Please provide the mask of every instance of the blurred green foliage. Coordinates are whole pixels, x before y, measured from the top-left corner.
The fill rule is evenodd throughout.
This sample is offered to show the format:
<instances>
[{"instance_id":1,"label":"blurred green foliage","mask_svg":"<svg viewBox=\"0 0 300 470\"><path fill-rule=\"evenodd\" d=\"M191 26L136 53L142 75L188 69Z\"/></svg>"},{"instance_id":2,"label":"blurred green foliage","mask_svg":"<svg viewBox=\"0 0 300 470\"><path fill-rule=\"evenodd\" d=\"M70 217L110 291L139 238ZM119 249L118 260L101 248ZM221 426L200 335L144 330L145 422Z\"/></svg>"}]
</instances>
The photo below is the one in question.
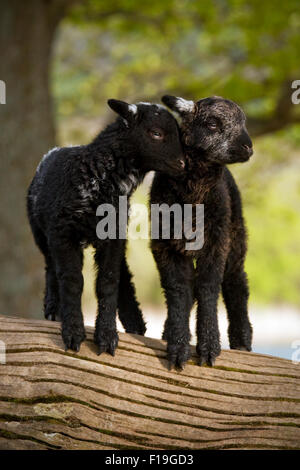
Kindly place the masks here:
<instances>
[{"instance_id":1,"label":"blurred green foliage","mask_svg":"<svg viewBox=\"0 0 300 470\"><path fill-rule=\"evenodd\" d=\"M220 0L203 2L190 0L143 1L129 0L87 0L73 9L71 15L60 27L54 47L52 81L60 144L86 143L113 117L106 105L107 98L117 98L130 101L158 101L163 93L180 95L193 99L216 94L235 100L242 105L250 119L271 117L277 107L283 83L296 78L300 79L299 54L300 9L299 0L273 1ZM255 154L250 163L231 167L242 192L249 235L249 251L247 262L252 301L258 303L275 302L300 303L300 171L300 126L296 124L278 132L255 138ZM128 250L129 261L135 276L139 298L142 303L160 303L162 299L158 277L147 241L131 241ZM93 275L91 254L89 250L85 269L86 285L85 298L87 303L91 297ZM136 192L135 200L146 202L148 188L146 184ZM292 108L296 116L300 116L300 106Z\"/></svg>"},{"instance_id":2,"label":"blurred green foliage","mask_svg":"<svg viewBox=\"0 0 300 470\"><path fill-rule=\"evenodd\" d=\"M195 0L148 0L141 2L134 0L87 0L77 6L68 20L62 25L56 51L54 73L54 89L58 107L58 116L71 115L75 112L92 116L101 114L108 96L131 99L143 98L158 99L163 91L180 94L191 98L214 94L229 96L243 105L248 113L255 115L270 113L275 107L280 86L284 80L299 75L299 46L300 16L299 0L247 0L219 0L202 2ZM75 22L77 28L65 27Z\"/></svg>"}]
</instances>

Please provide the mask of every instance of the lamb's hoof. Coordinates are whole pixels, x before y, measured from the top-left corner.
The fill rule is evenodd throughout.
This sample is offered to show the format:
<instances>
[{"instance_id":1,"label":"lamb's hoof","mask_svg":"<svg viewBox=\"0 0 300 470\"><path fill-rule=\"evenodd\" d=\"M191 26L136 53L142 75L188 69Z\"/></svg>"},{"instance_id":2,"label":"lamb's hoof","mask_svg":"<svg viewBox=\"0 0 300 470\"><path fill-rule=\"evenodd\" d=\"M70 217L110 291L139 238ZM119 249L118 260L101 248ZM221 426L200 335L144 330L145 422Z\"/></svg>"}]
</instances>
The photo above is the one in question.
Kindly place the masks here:
<instances>
[{"instance_id":1,"label":"lamb's hoof","mask_svg":"<svg viewBox=\"0 0 300 470\"><path fill-rule=\"evenodd\" d=\"M46 320L53 321L55 321L56 317L55 313L45 312L44 311L44 316Z\"/></svg>"},{"instance_id":2,"label":"lamb's hoof","mask_svg":"<svg viewBox=\"0 0 300 470\"><path fill-rule=\"evenodd\" d=\"M61 320L59 314L55 311L45 311L44 314L45 319L51 321L59 321Z\"/></svg>"},{"instance_id":3,"label":"lamb's hoof","mask_svg":"<svg viewBox=\"0 0 300 470\"><path fill-rule=\"evenodd\" d=\"M181 343L179 344L168 344L167 349L167 356L169 364L169 369L170 371L174 367L179 370L183 370L185 364L188 360L190 356L190 347L189 343Z\"/></svg>"},{"instance_id":4,"label":"lamb's hoof","mask_svg":"<svg viewBox=\"0 0 300 470\"><path fill-rule=\"evenodd\" d=\"M82 325L83 326L71 327L63 327L62 331L62 335L65 346L65 351L69 350L70 349L76 352L79 352L81 343L83 342L86 336L84 326Z\"/></svg>"},{"instance_id":5,"label":"lamb's hoof","mask_svg":"<svg viewBox=\"0 0 300 470\"><path fill-rule=\"evenodd\" d=\"M213 356L209 354L207 355L199 355L199 357L198 362L200 366L206 365L210 367L213 367L215 365L216 357Z\"/></svg>"},{"instance_id":6,"label":"lamb's hoof","mask_svg":"<svg viewBox=\"0 0 300 470\"><path fill-rule=\"evenodd\" d=\"M250 352L252 350L251 346L237 345L232 345L234 346L230 346L230 349L234 350L238 350Z\"/></svg>"},{"instance_id":7,"label":"lamb's hoof","mask_svg":"<svg viewBox=\"0 0 300 470\"><path fill-rule=\"evenodd\" d=\"M196 351L199 357L198 362L200 366L202 366L206 364L207 366L212 367L215 365L216 358L220 355L221 350L219 345L211 348L201 347L201 345L197 344L196 349Z\"/></svg>"},{"instance_id":8,"label":"lamb's hoof","mask_svg":"<svg viewBox=\"0 0 300 470\"><path fill-rule=\"evenodd\" d=\"M236 327L229 326L228 332L229 336L230 349L240 350L245 351L251 351L252 339L252 325L248 322L246 322L238 328Z\"/></svg>"},{"instance_id":9,"label":"lamb's hoof","mask_svg":"<svg viewBox=\"0 0 300 470\"><path fill-rule=\"evenodd\" d=\"M118 345L118 335L116 330L102 330L100 333L95 336L94 341L97 346L98 346L98 355L103 354L101 353L106 352L114 356L115 354L116 349Z\"/></svg>"}]
</instances>

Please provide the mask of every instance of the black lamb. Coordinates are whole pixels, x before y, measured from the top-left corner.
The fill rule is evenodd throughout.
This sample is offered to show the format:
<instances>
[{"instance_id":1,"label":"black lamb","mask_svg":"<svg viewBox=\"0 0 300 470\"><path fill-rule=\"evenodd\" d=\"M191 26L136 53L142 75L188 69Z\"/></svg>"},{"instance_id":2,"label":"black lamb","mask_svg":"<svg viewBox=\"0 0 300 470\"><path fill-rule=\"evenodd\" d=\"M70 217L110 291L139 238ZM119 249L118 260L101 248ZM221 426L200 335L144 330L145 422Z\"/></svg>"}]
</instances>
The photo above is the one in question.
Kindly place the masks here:
<instances>
[{"instance_id":1,"label":"black lamb","mask_svg":"<svg viewBox=\"0 0 300 470\"><path fill-rule=\"evenodd\" d=\"M186 239L160 239L151 241L152 249L160 275L161 283L165 293L168 310L163 336L167 341L168 358L171 365L181 368L190 356L190 347L189 314L195 299L197 302L197 352L200 357L200 364L213 365L220 352L220 344L217 314L218 293L222 291L228 314L230 348L251 351L252 329L248 318L247 305L249 293L244 264L247 246L246 232L242 212L242 205L239 190L226 164L247 161L253 153L251 140L246 129L244 113L238 105L231 101L218 97L205 98L195 102L172 96L164 96L162 100L170 109L179 115L182 141L187 159L185 171L179 177L157 174L154 179L151 191L151 203L159 204L166 203L170 206L176 202L182 207L186 204L204 204L204 243L202 248L197 250L186 250Z\"/></svg>"},{"instance_id":2,"label":"black lamb","mask_svg":"<svg viewBox=\"0 0 300 470\"><path fill-rule=\"evenodd\" d=\"M98 239L95 229L100 218L96 216L97 206L104 204L110 204L115 208L118 221L119 196L129 197L148 171L154 170L176 175L184 169L184 159L176 121L163 106L147 103L129 104L116 100L109 100L108 104L119 116L115 122L111 124L88 145L52 149L44 156L29 187L27 201L28 215L35 241L45 258L46 270L46 287L44 301L44 316L53 320L60 318L62 322L62 335L66 350L70 348L79 352L80 344L86 338L81 307L81 298L83 287L82 265L83 261L83 248L91 244L95 249L95 262L97 270L96 291L98 302L98 311L94 339L100 353L106 351L113 355L117 346L116 313L119 301L119 313L121 321L124 315L131 326L126 330L143 334L145 330L145 325L137 303L131 308L131 296L127 302L126 288L134 298L134 293L124 255L126 239L119 239L117 232L116 239ZM119 296L120 268L123 272L124 290ZM134 321L129 320L133 311Z\"/></svg>"}]
</instances>

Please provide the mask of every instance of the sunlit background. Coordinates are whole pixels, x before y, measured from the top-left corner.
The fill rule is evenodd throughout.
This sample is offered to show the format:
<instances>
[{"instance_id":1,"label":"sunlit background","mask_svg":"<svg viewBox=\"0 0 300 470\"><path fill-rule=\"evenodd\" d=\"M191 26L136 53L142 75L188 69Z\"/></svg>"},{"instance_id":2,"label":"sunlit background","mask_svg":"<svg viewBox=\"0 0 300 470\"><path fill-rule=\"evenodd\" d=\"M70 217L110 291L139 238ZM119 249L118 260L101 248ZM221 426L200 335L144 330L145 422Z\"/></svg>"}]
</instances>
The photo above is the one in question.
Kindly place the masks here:
<instances>
[{"instance_id":1,"label":"sunlit background","mask_svg":"<svg viewBox=\"0 0 300 470\"><path fill-rule=\"evenodd\" d=\"M22 200L37 163L51 143L61 145L88 143L113 117L106 104L107 98L118 98L129 102L144 101L159 102L161 95L168 93L195 100L212 95L220 95L235 101L243 107L248 117L248 127L254 142L255 153L250 162L230 167L242 192L245 217L249 234L249 249L246 266L250 285L250 316L254 330L254 351L292 358L294 341L300 338L300 105L291 104L292 81L300 78L300 10L298 1L225 0L201 2L191 0L143 1L131 0L125 1L90 0L69 2L73 8L64 11L48 39L40 37L40 41L47 41L52 53L49 57L49 82L51 101L44 100L39 110L38 98L32 98L37 116L31 123L18 107L18 102L5 117L0 130L8 129L1 152L4 165L8 146L10 150L7 168L14 174L21 174L19 179L12 179L7 172L1 175L1 184L4 224L6 234L1 242L4 281L1 293L1 313L41 318L42 292L42 259L29 234ZM160 338L166 313L156 268L146 239L129 241L128 258L135 281L137 292L148 326L147 335ZM96 310L92 249L85 251L83 308L86 324L94 324ZM39 126L55 127L56 133L50 131L31 141L25 154L14 141L16 137L9 131L12 122L17 122L18 136L33 134ZM10 97L31 72L24 68L7 77L8 109ZM147 203L151 174L134 195L134 201ZM226 315L220 299L220 325L223 347L228 348ZM25 32L21 42L11 45L26 62L28 53ZM31 63L32 68L42 60L42 51L33 49ZM42 80L38 67L28 83L38 87ZM9 213L18 206L20 222L17 227L11 221ZM21 188L8 198L7 192L17 181ZM12 253L6 248L12 241L18 249ZM51 13L36 10L36 19ZM28 85L24 100L30 98L31 89ZM9 16L1 18L3 31ZM190 327L194 333L194 313ZM19 230L24 230L24 236L19 236ZM6 77L4 68L0 79Z\"/></svg>"}]
</instances>

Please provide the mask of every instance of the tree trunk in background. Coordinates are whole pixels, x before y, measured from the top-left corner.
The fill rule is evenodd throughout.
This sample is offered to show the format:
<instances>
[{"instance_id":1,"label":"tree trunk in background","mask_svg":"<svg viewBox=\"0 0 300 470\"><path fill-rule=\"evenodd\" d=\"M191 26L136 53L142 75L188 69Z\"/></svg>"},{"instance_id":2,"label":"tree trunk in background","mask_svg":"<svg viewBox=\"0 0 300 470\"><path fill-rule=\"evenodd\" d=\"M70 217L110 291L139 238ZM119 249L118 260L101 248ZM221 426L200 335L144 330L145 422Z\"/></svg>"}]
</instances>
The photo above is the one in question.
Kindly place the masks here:
<instances>
[{"instance_id":1,"label":"tree trunk in background","mask_svg":"<svg viewBox=\"0 0 300 470\"><path fill-rule=\"evenodd\" d=\"M6 104L0 105L0 193L1 197L0 210L1 229L0 234L0 261L1 271L0 294L0 313L5 314L36 315L40 313L43 288L43 259L33 241L26 215L26 192L41 156L55 144L55 136L49 87L49 67L54 33L59 21L65 13L65 7L72 3L71 1L20 0L0 0L0 34L2 51L0 65L0 79L6 82Z\"/></svg>"}]
</instances>

